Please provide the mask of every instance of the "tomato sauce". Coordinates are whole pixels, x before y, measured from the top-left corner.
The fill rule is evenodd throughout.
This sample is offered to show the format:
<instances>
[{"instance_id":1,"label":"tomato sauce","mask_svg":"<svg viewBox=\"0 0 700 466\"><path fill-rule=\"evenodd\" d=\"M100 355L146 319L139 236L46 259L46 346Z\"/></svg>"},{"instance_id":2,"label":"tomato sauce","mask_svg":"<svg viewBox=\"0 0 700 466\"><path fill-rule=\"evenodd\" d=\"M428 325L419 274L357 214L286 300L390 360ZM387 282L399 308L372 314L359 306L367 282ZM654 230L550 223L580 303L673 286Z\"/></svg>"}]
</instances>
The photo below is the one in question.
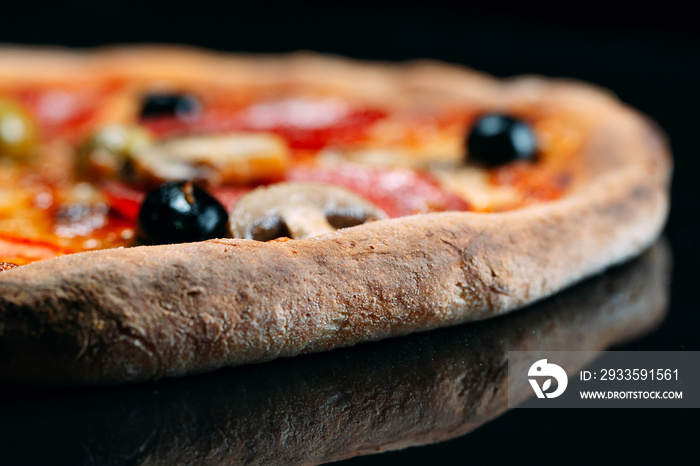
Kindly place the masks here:
<instances>
[{"instance_id":1,"label":"tomato sauce","mask_svg":"<svg viewBox=\"0 0 700 466\"><path fill-rule=\"evenodd\" d=\"M0 262L4 262L19 265L23 265L35 261L53 258L73 251L68 250L50 242L26 239L4 234L0 234Z\"/></svg>"},{"instance_id":2,"label":"tomato sauce","mask_svg":"<svg viewBox=\"0 0 700 466\"><path fill-rule=\"evenodd\" d=\"M561 197L572 181L572 176L568 171L557 168L524 162L517 162L493 169L489 177L492 184L513 186L521 195L522 205L553 200Z\"/></svg>"}]
</instances>

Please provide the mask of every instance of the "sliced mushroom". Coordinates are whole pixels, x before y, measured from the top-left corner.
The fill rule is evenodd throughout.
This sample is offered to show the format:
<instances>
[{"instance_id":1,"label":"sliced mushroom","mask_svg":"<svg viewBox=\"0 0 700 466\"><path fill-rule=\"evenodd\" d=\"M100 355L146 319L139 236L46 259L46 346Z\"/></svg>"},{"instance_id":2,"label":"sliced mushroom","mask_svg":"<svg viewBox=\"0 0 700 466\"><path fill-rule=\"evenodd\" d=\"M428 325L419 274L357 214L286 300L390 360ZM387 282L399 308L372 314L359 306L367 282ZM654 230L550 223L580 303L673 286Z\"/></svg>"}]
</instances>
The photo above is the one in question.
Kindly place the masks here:
<instances>
[{"instance_id":1,"label":"sliced mushroom","mask_svg":"<svg viewBox=\"0 0 700 466\"><path fill-rule=\"evenodd\" d=\"M307 238L331 232L343 228L359 225L368 221L383 219L388 217L382 210L358 195L343 188L322 184L299 182L285 182L266 187L262 187L248 193L239 200L230 214L229 219L230 229L233 237L265 241L280 237L289 237L294 239Z\"/></svg>"},{"instance_id":2,"label":"sliced mushroom","mask_svg":"<svg viewBox=\"0 0 700 466\"><path fill-rule=\"evenodd\" d=\"M77 155L77 168L84 174L96 179L100 179L108 177L121 177L127 179L131 176L131 168L134 156L141 151L145 150L153 144L153 138L150 132L144 128L136 125L122 125L112 124L100 128L87 139L80 148Z\"/></svg>"},{"instance_id":3,"label":"sliced mushroom","mask_svg":"<svg viewBox=\"0 0 700 466\"><path fill-rule=\"evenodd\" d=\"M156 180L160 182L186 179L206 181L210 184L231 183L246 183L276 179L282 176L289 160L289 149L284 141L276 135L265 133L241 133L220 135L195 136L172 139L152 145L134 155L134 166L140 176Z\"/></svg>"}]
</instances>

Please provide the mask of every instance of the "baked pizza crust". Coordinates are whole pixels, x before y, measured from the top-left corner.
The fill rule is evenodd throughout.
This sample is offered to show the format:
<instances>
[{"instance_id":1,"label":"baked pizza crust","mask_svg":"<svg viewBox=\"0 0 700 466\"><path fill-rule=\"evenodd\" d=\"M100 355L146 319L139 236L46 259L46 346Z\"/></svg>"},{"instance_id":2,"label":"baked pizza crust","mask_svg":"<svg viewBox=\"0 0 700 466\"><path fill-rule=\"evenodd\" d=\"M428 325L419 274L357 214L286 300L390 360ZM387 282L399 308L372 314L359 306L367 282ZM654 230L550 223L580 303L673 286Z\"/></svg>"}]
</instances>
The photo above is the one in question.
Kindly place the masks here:
<instances>
[{"instance_id":1,"label":"baked pizza crust","mask_svg":"<svg viewBox=\"0 0 700 466\"><path fill-rule=\"evenodd\" d=\"M341 347L496 316L541 299L606 268L639 254L659 236L667 216L671 161L667 143L654 124L607 93L582 84L529 77L500 81L455 67L423 62L400 65L371 65L335 58L304 55L270 58L237 58L173 49L123 49L94 55L101 64L156 75L164 70L196 76L240 67L251 76L269 67L282 67L361 95L379 93L397 101L411 89L426 88L425 95L440 94L477 101L496 110L525 102L565 109L583 117L591 125L576 166L575 185L560 199L503 213L445 212L378 221L305 240L259 242L226 238L198 243L85 252L36 263L0 273L0 379L16 383L83 384L150 380ZM65 79L89 54L1 51L0 82L22 77L30 68L50 76L55 71L42 66L42 58L55 59L56 76ZM189 60L200 61L199 67L181 65Z\"/></svg>"}]
</instances>

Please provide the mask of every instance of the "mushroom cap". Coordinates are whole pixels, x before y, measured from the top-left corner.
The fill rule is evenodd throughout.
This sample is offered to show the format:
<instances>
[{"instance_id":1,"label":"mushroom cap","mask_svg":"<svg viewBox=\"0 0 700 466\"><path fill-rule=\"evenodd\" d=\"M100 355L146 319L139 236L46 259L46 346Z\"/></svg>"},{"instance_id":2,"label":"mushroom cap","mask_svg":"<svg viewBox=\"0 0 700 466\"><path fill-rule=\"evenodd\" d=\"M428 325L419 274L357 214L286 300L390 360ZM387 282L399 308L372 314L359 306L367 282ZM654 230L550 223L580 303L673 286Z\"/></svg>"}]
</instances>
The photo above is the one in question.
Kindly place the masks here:
<instances>
[{"instance_id":1,"label":"mushroom cap","mask_svg":"<svg viewBox=\"0 0 700 466\"><path fill-rule=\"evenodd\" d=\"M260 187L242 197L236 204L229 216L230 231L233 237L265 241L280 237L289 237L295 239L311 237L371 221L387 218L386 213L362 197L346 189L330 185L305 182L284 182L265 187Z\"/></svg>"}]
</instances>

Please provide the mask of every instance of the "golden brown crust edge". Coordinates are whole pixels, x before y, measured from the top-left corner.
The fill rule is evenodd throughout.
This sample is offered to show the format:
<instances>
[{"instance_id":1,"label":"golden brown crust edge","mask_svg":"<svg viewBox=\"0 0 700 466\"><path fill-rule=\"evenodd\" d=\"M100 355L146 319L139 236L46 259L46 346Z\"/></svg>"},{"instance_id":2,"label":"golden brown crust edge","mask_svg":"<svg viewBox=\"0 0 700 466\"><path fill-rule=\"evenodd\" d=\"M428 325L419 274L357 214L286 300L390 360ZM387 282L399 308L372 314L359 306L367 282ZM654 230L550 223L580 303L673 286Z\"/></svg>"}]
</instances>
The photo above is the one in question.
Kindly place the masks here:
<instances>
[{"instance_id":1,"label":"golden brown crust edge","mask_svg":"<svg viewBox=\"0 0 700 466\"><path fill-rule=\"evenodd\" d=\"M217 240L200 243L81 253L0 273L0 378L14 382L49 383L106 383L154 379L333 348L494 316L542 298L607 267L638 254L658 237L667 216L670 157L666 145L653 125L606 95L585 86L529 78L498 84L478 75L476 87L487 81L496 106L506 104L509 99L531 98L571 107L595 121L582 155L584 179L565 199L502 214L448 213L414 216L372 223L307 240L261 243L242 240ZM432 65L415 65L409 79L420 80L424 72L448 86L458 86L458 70Z\"/></svg>"}]
</instances>

